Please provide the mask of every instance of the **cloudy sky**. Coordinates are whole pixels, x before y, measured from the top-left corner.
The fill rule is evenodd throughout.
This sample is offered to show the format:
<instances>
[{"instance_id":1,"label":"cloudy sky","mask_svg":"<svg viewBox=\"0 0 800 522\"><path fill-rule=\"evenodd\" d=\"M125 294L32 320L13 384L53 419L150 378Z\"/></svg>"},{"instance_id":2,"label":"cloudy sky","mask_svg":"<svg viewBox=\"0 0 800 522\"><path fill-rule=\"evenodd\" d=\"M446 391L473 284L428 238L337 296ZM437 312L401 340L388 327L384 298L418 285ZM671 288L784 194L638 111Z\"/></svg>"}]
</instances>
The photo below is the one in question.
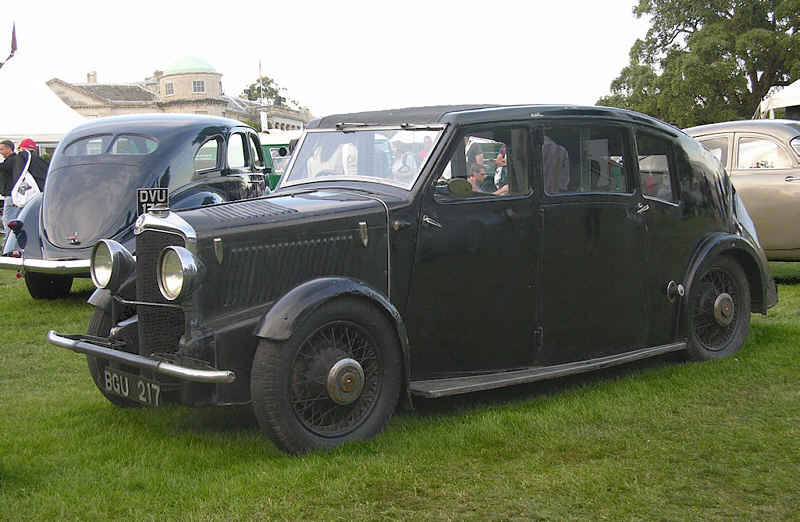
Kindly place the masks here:
<instances>
[{"instance_id":1,"label":"cloudy sky","mask_svg":"<svg viewBox=\"0 0 800 522\"><path fill-rule=\"evenodd\" d=\"M68 1L7 5L0 14L0 60L8 53L12 23L16 22L18 49L15 59L36 81L57 77L69 82L85 82L88 71L96 71L100 82L135 82L187 55L202 57L223 74L222 83L227 94L237 94L258 77L259 59L264 74L276 80L293 99L310 108L314 115L397 107L463 103L546 103L591 104L609 92L609 85L627 63L630 46L647 31L647 21L634 19L632 8L636 0L486 1L450 2L407 0L397 2L369 1L214 2L143 1L123 2Z\"/></svg>"}]
</instances>

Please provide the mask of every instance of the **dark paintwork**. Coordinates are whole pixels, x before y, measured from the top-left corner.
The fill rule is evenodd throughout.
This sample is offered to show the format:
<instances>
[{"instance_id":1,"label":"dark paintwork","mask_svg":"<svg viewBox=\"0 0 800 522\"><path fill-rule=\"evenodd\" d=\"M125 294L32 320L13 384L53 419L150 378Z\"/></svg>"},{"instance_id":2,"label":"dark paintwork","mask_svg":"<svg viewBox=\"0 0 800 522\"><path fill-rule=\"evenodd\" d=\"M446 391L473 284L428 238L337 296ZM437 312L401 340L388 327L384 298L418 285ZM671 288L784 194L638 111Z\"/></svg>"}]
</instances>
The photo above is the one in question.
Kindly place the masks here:
<instances>
[{"instance_id":1,"label":"dark paintwork","mask_svg":"<svg viewBox=\"0 0 800 522\"><path fill-rule=\"evenodd\" d=\"M444 134L411 191L367 182L323 181L281 188L269 197L176 212L198 235L194 249L205 270L204 284L184 307L187 324L175 357L200 359L214 368L234 369L240 379L233 385L222 384L181 395L181 402L226 404L249 401L249 370L259 337L280 341L291 335L297 322L321 303L340 295L360 295L392 317L408 358L404 372L412 383L514 370L526 375L552 375L582 367L575 361L625 361L633 350L651 348L639 354L661 353L686 346L685 299L666 297L666 282L681 281L689 292L695 274L716 255L729 254L741 261L753 288L753 310L764 312L776 302L775 288L762 252L745 230L739 232L727 176L698 143L673 127L636 113L599 107L529 106L490 108L439 107L332 116L310 123L309 128L334 127L338 123L447 123ZM543 126L565 121L578 124L598 121L624 129L632 156L636 132L655 133L672 142L681 201L670 203L643 196L637 187L631 194L578 193L561 196L545 196L539 167L532 169L532 193L511 198L441 203L435 200L433 184L465 126L507 121L528 128L531 143L541 143ZM367 222L369 244L361 244L358 222ZM638 168L631 164L625 175L638 187ZM107 297L100 292L91 299L100 306L107 306ZM436 219L442 229L423 223L423 215ZM217 259L216 239L221 240L222 261ZM636 213L641 204L650 204L649 212ZM437 386L419 384L416 389L430 391ZM530 368L560 368L556 373Z\"/></svg>"},{"instance_id":2,"label":"dark paintwork","mask_svg":"<svg viewBox=\"0 0 800 522\"><path fill-rule=\"evenodd\" d=\"M133 224L136 218L136 188L169 187L171 208L186 208L262 195L264 191L262 172L255 168L232 171L224 169L196 175L193 162L196 151L209 138L218 134L226 140L235 131L250 133L259 139L254 130L235 120L197 115L137 115L105 118L81 125L69 132L60 143L51 161L40 210L29 204L21 216L28 239L23 251L26 258L43 259L87 259L93 245L98 239L112 238L134 252ZM145 155L123 155L67 156L63 149L83 138L106 134L116 135L127 134L151 137L159 143L156 151ZM6 255L21 247L12 234L4 251ZM77 233L79 244L72 244L67 238ZM222 153L223 163L228 150L223 147Z\"/></svg>"}]
</instances>

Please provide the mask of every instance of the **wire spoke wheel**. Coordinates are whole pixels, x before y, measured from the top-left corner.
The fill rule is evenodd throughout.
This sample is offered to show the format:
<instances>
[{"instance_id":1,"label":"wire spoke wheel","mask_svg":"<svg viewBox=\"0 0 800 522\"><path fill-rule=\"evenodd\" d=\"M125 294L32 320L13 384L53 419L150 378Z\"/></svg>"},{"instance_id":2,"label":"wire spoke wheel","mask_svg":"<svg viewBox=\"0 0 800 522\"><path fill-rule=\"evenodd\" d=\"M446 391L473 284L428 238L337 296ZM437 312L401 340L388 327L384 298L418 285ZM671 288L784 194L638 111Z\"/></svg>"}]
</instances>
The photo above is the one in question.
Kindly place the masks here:
<instances>
[{"instance_id":1,"label":"wire spoke wheel","mask_svg":"<svg viewBox=\"0 0 800 522\"><path fill-rule=\"evenodd\" d=\"M369 415L379 396L382 380L376 345L365 330L354 323L345 320L324 325L311 335L301 346L292 365L289 381L291 404L297 418L307 429L321 436L340 436L354 429ZM363 370L363 386L358 396L342 404L329 394L329 380L338 376L330 373L335 365L342 360L354 360ZM344 387L348 384L349 373L338 377Z\"/></svg>"},{"instance_id":2,"label":"wire spoke wheel","mask_svg":"<svg viewBox=\"0 0 800 522\"><path fill-rule=\"evenodd\" d=\"M689 302L690 337L689 352L692 357L700 360L720 358L738 351L743 343L749 329L750 299L749 288L745 273L736 261L727 257L720 257L709 267L693 285Z\"/></svg>"},{"instance_id":3,"label":"wire spoke wheel","mask_svg":"<svg viewBox=\"0 0 800 522\"><path fill-rule=\"evenodd\" d=\"M361 299L343 297L323 304L300 324L289 339L281 343L262 338L254 358L251 375L251 394L255 413L261 427L279 447L291 453L335 447L345 442L370 438L381 431L391 416L397 403L402 383L402 353L393 323L373 305Z\"/></svg>"}]
</instances>

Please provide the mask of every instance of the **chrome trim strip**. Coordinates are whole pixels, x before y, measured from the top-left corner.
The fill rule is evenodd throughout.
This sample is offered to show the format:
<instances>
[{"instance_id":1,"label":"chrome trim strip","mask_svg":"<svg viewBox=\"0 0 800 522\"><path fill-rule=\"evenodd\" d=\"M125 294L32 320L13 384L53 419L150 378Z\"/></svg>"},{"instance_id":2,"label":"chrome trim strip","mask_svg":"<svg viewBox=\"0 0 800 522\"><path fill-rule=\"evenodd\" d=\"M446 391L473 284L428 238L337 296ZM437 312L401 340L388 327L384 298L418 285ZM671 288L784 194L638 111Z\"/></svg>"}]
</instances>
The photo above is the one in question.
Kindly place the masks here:
<instances>
[{"instance_id":1,"label":"chrome trim strip","mask_svg":"<svg viewBox=\"0 0 800 522\"><path fill-rule=\"evenodd\" d=\"M0 259L0 269L7 269L11 270L37 272L55 275L83 275L89 273L90 262L88 259L72 260L53 260L17 258L3 255Z\"/></svg>"},{"instance_id":2,"label":"chrome trim strip","mask_svg":"<svg viewBox=\"0 0 800 522\"><path fill-rule=\"evenodd\" d=\"M51 329L47 335L47 339L51 344L77 352L101 358L120 362L140 368L152 370L161 374L179 378L188 381L206 383L233 383L236 379L235 372L228 370L203 370L181 366L136 354L116 350L81 340L64 337Z\"/></svg>"},{"instance_id":3,"label":"chrome trim strip","mask_svg":"<svg viewBox=\"0 0 800 522\"><path fill-rule=\"evenodd\" d=\"M120 303L128 305L132 305L136 306L140 305L156 307L161 307L179 310L183 311L183 307L179 305L170 303L157 303L140 301L132 300L128 300L115 296L113 297Z\"/></svg>"},{"instance_id":4,"label":"chrome trim strip","mask_svg":"<svg viewBox=\"0 0 800 522\"><path fill-rule=\"evenodd\" d=\"M436 398L515 385L556 378L623 364L687 348L687 342L678 342L599 358L550 366L526 368L526 369L471 376L413 381L409 383L409 393L427 398Z\"/></svg>"}]
</instances>

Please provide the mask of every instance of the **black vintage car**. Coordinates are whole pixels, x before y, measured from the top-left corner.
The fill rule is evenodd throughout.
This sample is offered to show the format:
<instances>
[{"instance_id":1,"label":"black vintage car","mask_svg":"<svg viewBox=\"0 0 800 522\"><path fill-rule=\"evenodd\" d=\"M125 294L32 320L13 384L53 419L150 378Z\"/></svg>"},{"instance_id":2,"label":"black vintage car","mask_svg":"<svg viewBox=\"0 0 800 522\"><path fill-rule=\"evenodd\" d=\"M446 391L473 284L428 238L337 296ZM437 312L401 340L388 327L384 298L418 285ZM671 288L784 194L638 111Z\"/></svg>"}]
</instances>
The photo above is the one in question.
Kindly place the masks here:
<instances>
[{"instance_id":1,"label":"black vintage car","mask_svg":"<svg viewBox=\"0 0 800 522\"><path fill-rule=\"evenodd\" d=\"M300 452L373 436L381 430L399 402L410 405L414 396L434 398L548 379L679 351L696 360L716 359L737 352L748 334L750 311L764 313L777 302L776 288L744 208L719 164L703 147L677 129L640 114L607 108L559 106L461 106L423 108L330 116L310 123L275 194L262 198L181 211L154 208L135 223L136 257L117 241L103 240L93 250L92 273L98 289L89 301L96 308L87 335L48 334L49 342L88 355L90 373L101 393L117 406L158 405L169 400L189 405L252 404L261 427L283 451Z\"/></svg>"},{"instance_id":2,"label":"black vintage car","mask_svg":"<svg viewBox=\"0 0 800 522\"><path fill-rule=\"evenodd\" d=\"M79 126L65 136L52 158L43 195L29 202L10 225L13 231L4 245L0 268L17 270L24 275L30 294L35 298L56 298L68 294L74 277L88 277L90 248L101 239L110 238L134 252L135 246L133 227L136 218L152 205L162 203L174 209L188 208L263 195L265 190L265 171L263 154L257 132L238 121L208 116L162 114L104 118Z\"/></svg>"}]
</instances>

